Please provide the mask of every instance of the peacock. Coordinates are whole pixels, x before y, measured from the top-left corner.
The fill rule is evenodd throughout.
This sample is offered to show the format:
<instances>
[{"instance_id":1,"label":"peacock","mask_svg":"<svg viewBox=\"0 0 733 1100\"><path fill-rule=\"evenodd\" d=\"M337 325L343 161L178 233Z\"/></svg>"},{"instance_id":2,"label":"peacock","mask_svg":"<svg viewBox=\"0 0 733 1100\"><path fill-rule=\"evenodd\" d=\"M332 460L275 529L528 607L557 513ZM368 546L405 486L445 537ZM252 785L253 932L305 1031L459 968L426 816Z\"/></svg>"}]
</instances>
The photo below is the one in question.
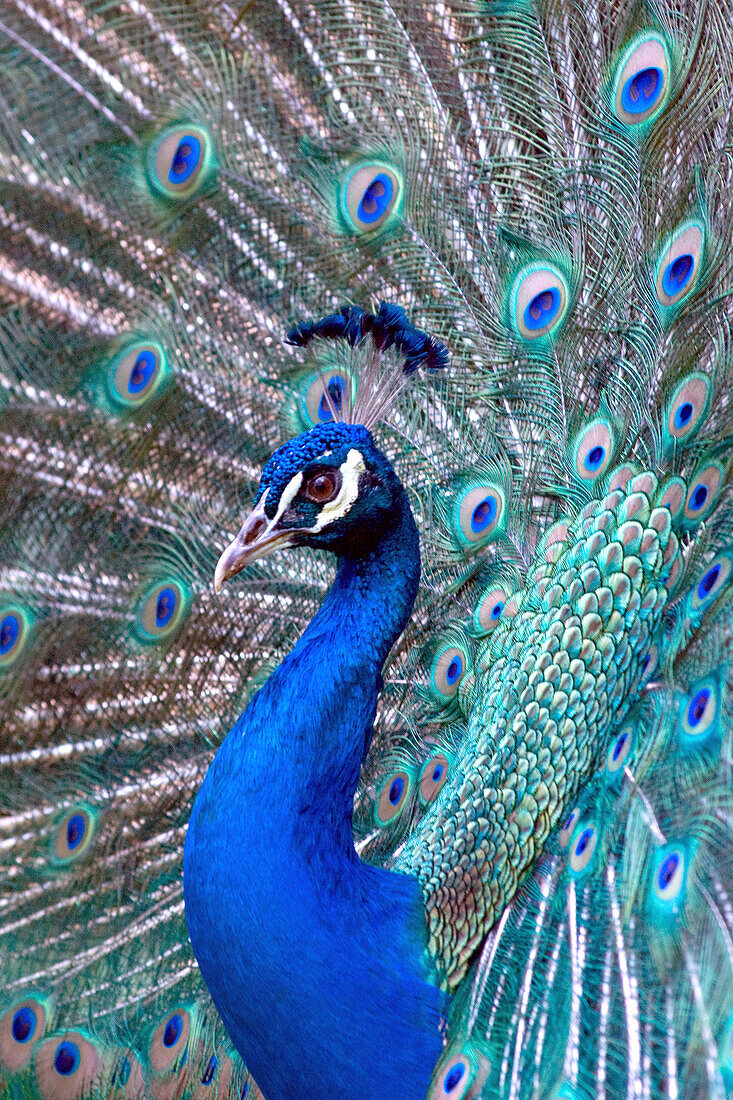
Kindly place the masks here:
<instances>
[{"instance_id":1,"label":"peacock","mask_svg":"<svg viewBox=\"0 0 733 1100\"><path fill-rule=\"evenodd\" d=\"M733 6L722 0L249 0L5 0L0 9L0 709L0 1098L10 1100L293 1100L297 1097L602 1100L733 1096L733 516L730 487L733 450Z\"/></svg>"}]
</instances>

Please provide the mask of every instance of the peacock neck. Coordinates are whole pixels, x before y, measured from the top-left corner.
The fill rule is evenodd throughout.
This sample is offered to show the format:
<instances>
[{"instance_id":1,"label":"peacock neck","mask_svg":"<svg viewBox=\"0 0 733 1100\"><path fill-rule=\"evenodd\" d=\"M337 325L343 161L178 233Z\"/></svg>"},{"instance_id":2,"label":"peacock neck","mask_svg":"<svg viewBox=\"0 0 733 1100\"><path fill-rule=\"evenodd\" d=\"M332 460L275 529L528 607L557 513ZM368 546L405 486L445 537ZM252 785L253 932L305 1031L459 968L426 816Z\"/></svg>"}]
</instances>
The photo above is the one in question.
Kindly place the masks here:
<instances>
[{"instance_id":1,"label":"peacock neck","mask_svg":"<svg viewBox=\"0 0 733 1100\"><path fill-rule=\"evenodd\" d=\"M392 525L372 547L356 546L350 554L339 557L335 579L322 606L294 648L261 691L255 705L257 713L264 709L271 718L278 712L281 720L260 733L248 732L252 749L259 736L263 750L271 760L273 735L279 737L278 753L284 803L290 812L322 814L324 807L342 811L339 840L352 851L351 814L360 765L369 746L378 694L382 684L381 671L391 647L409 618L419 581L420 565L418 537L406 495L400 486L398 495L401 507Z\"/></svg>"},{"instance_id":2,"label":"peacock neck","mask_svg":"<svg viewBox=\"0 0 733 1100\"><path fill-rule=\"evenodd\" d=\"M339 559L335 581L324 603L292 651L250 703L220 749L197 796L186 840L184 886L190 935L202 974L231 1036L268 1099L293 1096L293 1081L303 1082L302 1095L425 1097L433 1065L441 1053L441 1023L446 1005L428 956L422 894L416 880L366 865L355 854L352 833L352 807L360 766L370 740L384 660L410 613L420 577L418 537L405 492L399 487L392 525L371 545L357 546ZM313 1035L328 1037L314 1050Z\"/></svg>"}]
</instances>

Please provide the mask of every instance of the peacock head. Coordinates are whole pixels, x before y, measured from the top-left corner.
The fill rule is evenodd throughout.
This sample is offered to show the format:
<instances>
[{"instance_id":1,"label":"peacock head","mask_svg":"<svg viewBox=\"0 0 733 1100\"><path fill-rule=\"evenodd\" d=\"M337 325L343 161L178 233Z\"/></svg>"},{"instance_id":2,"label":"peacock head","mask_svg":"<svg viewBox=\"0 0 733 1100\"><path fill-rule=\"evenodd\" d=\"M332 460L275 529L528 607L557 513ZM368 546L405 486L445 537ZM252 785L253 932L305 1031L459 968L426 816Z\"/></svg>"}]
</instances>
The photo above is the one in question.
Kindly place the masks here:
<instances>
[{"instance_id":1,"label":"peacock head","mask_svg":"<svg viewBox=\"0 0 733 1100\"><path fill-rule=\"evenodd\" d=\"M279 548L305 545L328 550L344 558L365 555L402 514L407 498L389 462L376 447L369 431L361 425L329 421L316 426L285 444L275 452L264 467L253 510L236 537L223 553L216 567L215 588L218 593L224 581L238 573L248 564Z\"/></svg>"}]
</instances>

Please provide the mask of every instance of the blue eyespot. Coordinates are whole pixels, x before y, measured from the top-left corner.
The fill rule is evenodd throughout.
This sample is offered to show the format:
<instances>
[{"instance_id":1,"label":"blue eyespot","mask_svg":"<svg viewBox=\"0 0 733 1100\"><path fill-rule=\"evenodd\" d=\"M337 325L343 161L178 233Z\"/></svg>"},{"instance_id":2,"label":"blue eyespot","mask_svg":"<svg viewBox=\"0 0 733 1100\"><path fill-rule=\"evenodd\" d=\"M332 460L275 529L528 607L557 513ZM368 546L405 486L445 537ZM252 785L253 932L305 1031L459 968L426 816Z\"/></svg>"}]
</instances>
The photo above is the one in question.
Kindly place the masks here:
<instances>
[{"instance_id":1,"label":"blue eyespot","mask_svg":"<svg viewBox=\"0 0 733 1100\"><path fill-rule=\"evenodd\" d=\"M189 1039L192 1027L191 1013L185 1007L179 1006L160 1018L151 1035L148 1050L148 1059L154 1074L162 1074L171 1071L178 1073L187 1062L189 1053Z\"/></svg>"},{"instance_id":2,"label":"blue eyespot","mask_svg":"<svg viewBox=\"0 0 733 1100\"><path fill-rule=\"evenodd\" d=\"M691 858L690 851L686 851L684 846L668 844L658 850L652 873L652 884L653 896L649 898L654 912L667 919L676 916L684 899L684 890L686 875L686 865Z\"/></svg>"},{"instance_id":3,"label":"blue eyespot","mask_svg":"<svg viewBox=\"0 0 733 1100\"><path fill-rule=\"evenodd\" d=\"M703 688L697 692L690 702L687 711L687 722L690 728L694 728L698 726L703 718L711 696L711 690L708 688Z\"/></svg>"},{"instance_id":4,"label":"blue eyespot","mask_svg":"<svg viewBox=\"0 0 733 1100\"><path fill-rule=\"evenodd\" d=\"M328 396L324 393L320 400L317 413L319 422L328 422L334 419L329 402L329 398L335 409L337 414L340 414L343 406L344 397L346 392L346 382L344 378L340 376L333 376L329 381L327 387Z\"/></svg>"},{"instance_id":5,"label":"blue eyespot","mask_svg":"<svg viewBox=\"0 0 733 1100\"><path fill-rule=\"evenodd\" d=\"M612 434L610 421L600 417L589 422L576 436L571 444L572 464L575 472L582 482L596 481L608 469L614 450L614 438Z\"/></svg>"},{"instance_id":6,"label":"blue eyespot","mask_svg":"<svg viewBox=\"0 0 733 1100\"><path fill-rule=\"evenodd\" d=\"M119 1059L115 1072L113 1083L122 1086L126 1085L130 1078L132 1070L131 1062L128 1058L124 1056Z\"/></svg>"},{"instance_id":7,"label":"blue eyespot","mask_svg":"<svg viewBox=\"0 0 733 1100\"><path fill-rule=\"evenodd\" d=\"M717 597L730 581L733 560L729 552L723 552L709 563L705 572L690 594L690 607L697 612L703 609Z\"/></svg>"},{"instance_id":8,"label":"blue eyespot","mask_svg":"<svg viewBox=\"0 0 733 1100\"><path fill-rule=\"evenodd\" d=\"M156 358L152 351L148 350L143 350L137 356L133 364L128 381L127 386L129 393L134 395L139 393L149 384L157 365Z\"/></svg>"},{"instance_id":9,"label":"blue eyespot","mask_svg":"<svg viewBox=\"0 0 733 1100\"><path fill-rule=\"evenodd\" d=\"M517 274L509 291L508 307L510 324L521 337L528 341L549 336L557 331L567 312L570 302L570 289L565 275L554 263L539 261L523 267Z\"/></svg>"},{"instance_id":10,"label":"blue eyespot","mask_svg":"<svg viewBox=\"0 0 733 1100\"><path fill-rule=\"evenodd\" d=\"M657 300L661 306L669 308L675 306L690 294L699 280L704 264L706 226L702 220L690 220L679 225L663 242L657 263L654 283ZM689 398L694 409L702 397L706 403L712 389L710 381L700 372L693 372L690 376L694 397ZM684 379L681 384L683 390L687 384Z\"/></svg>"},{"instance_id":11,"label":"blue eyespot","mask_svg":"<svg viewBox=\"0 0 733 1100\"><path fill-rule=\"evenodd\" d=\"M467 549L475 545L485 543L501 524L505 516L505 499L503 491L498 485L469 483L458 487L453 504L453 525L451 531L461 549Z\"/></svg>"},{"instance_id":12,"label":"blue eyespot","mask_svg":"<svg viewBox=\"0 0 733 1100\"><path fill-rule=\"evenodd\" d=\"M674 425L678 428L682 428L686 426L692 417L694 410L693 406L689 401L685 401L676 411L674 417Z\"/></svg>"},{"instance_id":13,"label":"blue eyespot","mask_svg":"<svg viewBox=\"0 0 733 1100\"><path fill-rule=\"evenodd\" d=\"M605 458L606 452L604 447L600 445L596 445L590 449L584 460L584 467L590 472L596 472L601 466Z\"/></svg>"},{"instance_id":14,"label":"blue eyespot","mask_svg":"<svg viewBox=\"0 0 733 1100\"><path fill-rule=\"evenodd\" d=\"M81 1057L79 1048L74 1042L68 1041L64 1041L57 1047L54 1058L54 1066L58 1074L62 1076L69 1076L76 1072L80 1064Z\"/></svg>"},{"instance_id":15,"label":"blue eyespot","mask_svg":"<svg viewBox=\"0 0 733 1100\"><path fill-rule=\"evenodd\" d=\"M558 842L562 848L567 847L580 814L579 808L575 807L571 812L566 819L558 835Z\"/></svg>"},{"instance_id":16,"label":"blue eyespot","mask_svg":"<svg viewBox=\"0 0 733 1100\"><path fill-rule=\"evenodd\" d=\"M471 652L467 644L458 644L458 638L449 636L438 645L431 668L430 677L430 685L434 697L441 705L457 693L459 686L471 664Z\"/></svg>"},{"instance_id":17,"label":"blue eyespot","mask_svg":"<svg viewBox=\"0 0 733 1100\"><path fill-rule=\"evenodd\" d=\"M465 1075L465 1067L462 1063L458 1063L449 1069L445 1077L443 1087L444 1092L448 1095L455 1088Z\"/></svg>"},{"instance_id":18,"label":"blue eyespot","mask_svg":"<svg viewBox=\"0 0 733 1100\"><path fill-rule=\"evenodd\" d=\"M724 467L715 460L710 460L699 468L690 484L684 510L684 517L695 526L712 511L718 499L723 479Z\"/></svg>"},{"instance_id":19,"label":"blue eyespot","mask_svg":"<svg viewBox=\"0 0 733 1100\"><path fill-rule=\"evenodd\" d=\"M426 806L434 801L448 778L449 764L447 757L440 752L427 760L422 767L419 780L419 794L422 805Z\"/></svg>"},{"instance_id":20,"label":"blue eyespot","mask_svg":"<svg viewBox=\"0 0 733 1100\"><path fill-rule=\"evenodd\" d=\"M364 224L369 224L379 220L388 210L394 193L394 183L386 173L382 172L377 174L365 191L357 210L357 216Z\"/></svg>"},{"instance_id":21,"label":"blue eyespot","mask_svg":"<svg viewBox=\"0 0 733 1100\"><path fill-rule=\"evenodd\" d=\"M190 594L180 581L170 578L153 586L142 599L138 606L137 624L137 632L142 641L149 643L160 641L171 636L181 623L190 604Z\"/></svg>"},{"instance_id":22,"label":"blue eyespot","mask_svg":"<svg viewBox=\"0 0 733 1100\"><path fill-rule=\"evenodd\" d=\"M497 510L497 503L493 496L488 496L474 508L471 518L471 530L475 533L480 533L486 530L494 520Z\"/></svg>"},{"instance_id":23,"label":"blue eyespot","mask_svg":"<svg viewBox=\"0 0 733 1100\"><path fill-rule=\"evenodd\" d=\"M165 130L151 143L147 157L147 173L149 182L158 195L173 201L187 199L198 192L211 175L213 167L213 144L207 131L199 126L176 125Z\"/></svg>"},{"instance_id":24,"label":"blue eyespot","mask_svg":"<svg viewBox=\"0 0 733 1100\"><path fill-rule=\"evenodd\" d=\"M212 1055L210 1058L203 1075L201 1079L202 1084L207 1085L211 1083L216 1073L219 1063L215 1055Z\"/></svg>"},{"instance_id":25,"label":"blue eyespot","mask_svg":"<svg viewBox=\"0 0 733 1100\"><path fill-rule=\"evenodd\" d=\"M505 605L503 601L499 601L493 606L491 613L491 619L497 621L500 617Z\"/></svg>"},{"instance_id":26,"label":"blue eyespot","mask_svg":"<svg viewBox=\"0 0 733 1100\"><path fill-rule=\"evenodd\" d=\"M384 225L398 213L402 196L402 179L395 169L383 163L373 162L360 164L353 169L341 188L340 199L340 206L342 217L348 228L356 233L369 233Z\"/></svg>"},{"instance_id":27,"label":"blue eyespot","mask_svg":"<svg viewBox=\"0 0 733 1100\"><path fill-rule=\"evenodd\" d=\"M451 686L455 685L462 676L464 669L460 654L456 654L449 663L445 673L447 684Z\"/></svg>"},{"instance_id":28,"label":"blue eyespot","mask_svg":"<svg viewBox=\"0 0 733 1100\"><path fill-rule=\"evenodd\" d=\"M408 803L408 795L412 788L414 780L406 770L400 770L387 779L380 789L374 809L375 820L378 825L383 826L398 818L404 808Z\"/></svg>"},{"instance_id":29,"label":"blue eyespot","mask_svg":"<svg viewBox=\"0 0 733 1100\"><path fill-rule=\"evenodd\" d=\"M163 1045L169 1048L175 1045L180 1037L183 1027L183 1022L179 1013L174 1013L168 1020L165 1026L163 1037Z\"/></svg>"},{"instance_id":30,"label":"blue eyespot","mask_svg":"<svg viewBox=\"0 0 733 1100\"><path fill-rule=\"evenodd\" d=\"M584 872L589 866L596 848L598 839L598 831L594 825L588 825L582 830L570 849L568 859L570 870L576 874Z\"/></svg>"},{"instance_id":31,"label":"blue eyespot","mask_svg":"<svg viewBox=\"0 0 733 1100\"><path fill-rule=\"evenodd\" d=\"M81 857L90 850L95 831L98 813L93 806L81 804L68 810L61 818L55 830L53 846L53 853L55 860L62 864L67 865Z\"/></svg>"},{"instance_id":32,"label":"blue eyespot","mask_svg":"<svg viewBox=\"0 0 733 1100\"><path fill-rule=\"evenodd\" d=\"M629 737L628 733L623 733L617 740L612 750L612 758L615 763L617 761L627 743Z\"/></svg>"},{"instance_id":33,"label":"blue eyespot","mask_svg":"<svg viewBox=\"0 0 733 1100\"><path fill-rule=\"evenodd\" d=\"M689 506L690 510L697 511L703 507L708 495L708 488L704 485L699 485L694 490L690 497Z\"/></svg>"},{"instance_id":34,"label":"blue eyespot","mask_svg":"<svg viewBox=\"0 0 733 1100\"><path fill-rule=\"evenodd\" d=\"M711 745L719 731L719 685L716 676L708 676L691 686L689 700L681 706L680 716L682 743L684 747L697 751L700 746Z\"/></svg>"},{"instance_id":35,"label":"blue eyespot","mask_svg":"<svg viewBox=\"0 0 733 1100\"><path fill-rule=\"evenodd\" d=\"M393 780L389 790L389 801L394 806L399 803L403 793L405 784L402 777L398 776Z\"/></svg>"},{"instance_id":36,"label":"blue eyespot","mask_svg":"<svg viewBox=\"0 0 733 1100\"><path fill-rule=\"evenodd\" d=\"M17 1010L13 1016L12 1025L12 1035L15 1041L19 1043L27 1043L32 1039L35 1033L37 1025L37 1017L33 1009L26 1005Z\"/></svg>"},{"instance_id":37,"label":"blue eyespot","mask_svg":"<svg viewBox=\"0 0 733 1100\"><path fill-rule=\"evenodd\" d=\"M26 613L20 607L6 604L4 607L0 607L0 671L11 666L21 655L27 643L30 631L31 621Z\"/></svg>"},{"instance_id":38,"label":"blue eyespot","mask_svg":"<svg viewBox=\"0 0 733 1100\"><path fill-rule=\"evenodd\" d=\"M168 175L169 183L181 185L187 182L195 171L198 166L201 156L201 143L195 135L191 133L181 137L174 153Z\"/></svg>"},{"instance_id":39,"label":"blue eyespot","mask_svg":"<svg viewBox=\"0 0 733 1100\"><path fill-rule=\"evenodd\" d=\"M618 119L629 126L636 126L655 117L662 108L669 94L670 56L666 41L660 33L653 31L642 31L631 41L617 65L612 94L612 104Z\"/></svg>"},{"instance_id":40,"label":"blue eyespot","mask_svg":"<svg viewBox=\"0 0 733 1100\"><path fill-rule=\"evenodd\" d=\"M678 868L680 861L680 857L677 852L673 852L665 858L658 869L657 878L658 888L663 891L667 889L672 879Z\"/></svg>"},{"instance_id":41,"label":"blue eyespot","mask_svg":"<svg viewBox=\"0 0 733 1100\"><path fill-rule=\"evenodd\" d=\"M621 102L624 109L629 115L640 115L650 110L660 96L664 81L662 70L656 67L649 67L638 72L628 79L623 86L621 96Z\"/></svg>"},{"instance_id":42,"label":"blue eyespot","mask_svg":"<svg viewBox=\"0 0 733 1100\"><path fill-rule=\"evenodd\" d=\"M161 390L169 374L169 365L163 348L157 341L136 339L124 345L105 366L103 373L107 395L116 412L132 412L142 407Z\"/></svg>"},{"instance_id":43,"label":"blue eyespot","mask_svg":"<svg viewBox=\"0 0 733 1100\"><path fill-rule=\"evenodd\" d=\"M13 612L5 615L0 622L0 656L5 656L14 646L19 636L21 627L19 616Z\"/></svg>"},{"instance_id":44,"label":"blue eyespot","mask_svg":"<svg viewBox=\"0 0 733 1100\"><path fill-rule=\"evenodd\" d=\"M563 299L558 287L552 286L535 295L524 310L523 321L527 330L532 331L551 325L558 313L563 303Z\"/></svg>"},{"instance_id":45,"label":"blue eyespot","mask_svg":"<svg viewBox=\"0 0 733 1100\"><path fill-rule=\"evenodd\" d=\"M720 575L721 569L720 562L706 572L699 583L697 592L699 600L705 599L713 589Z\"/></svg>"},{"instance_id":46,"label":"blue eyespot","mask_svg":"<svg viewBox=\"0 0 733 1100\"><path fill-rule=\"evenodd\" d=\"M685 253L677 258L665 268L662 277L662 284L664 292L671 297L680 293L687 285L692 277L694 270L694 259L691 254ZM690 416L693 411L690 407Z\"/></svg>"},{"instance_id":47,"label":"blue eyespot","mask_svg":"<svg viewBox=\"0 0 733 1100\"><path fill-rule=\"evenodd\" d=\"M593 830L588 827L581 835L575 847L575 852L577 856L582 856L591 840L593 835Z\"/></svg>"},{"instance_id":48,"label":"blue eyespot","mask_svg":"<svg viewBox=\"0 0 733 1100\"><path fill-rule=\"evenodd\" d=\"M170 587L166 587L158 594L155 613L155 625L159 629L167 625L171 620L175 612L176 604L176 592Z\"/></svg>"},{"instance_id":49,"label":"blue eyespot","mask_svg":"<svg viewBox=\"0 0 733 1100\"><path fill-rule=\"evenodd\" d=\"M86 830L86 822L85 817L81 814L73 814L68 820L66 828L67 838L67 846L70 852L76 849L83 840Z\"/></svg>"}]
</instances>

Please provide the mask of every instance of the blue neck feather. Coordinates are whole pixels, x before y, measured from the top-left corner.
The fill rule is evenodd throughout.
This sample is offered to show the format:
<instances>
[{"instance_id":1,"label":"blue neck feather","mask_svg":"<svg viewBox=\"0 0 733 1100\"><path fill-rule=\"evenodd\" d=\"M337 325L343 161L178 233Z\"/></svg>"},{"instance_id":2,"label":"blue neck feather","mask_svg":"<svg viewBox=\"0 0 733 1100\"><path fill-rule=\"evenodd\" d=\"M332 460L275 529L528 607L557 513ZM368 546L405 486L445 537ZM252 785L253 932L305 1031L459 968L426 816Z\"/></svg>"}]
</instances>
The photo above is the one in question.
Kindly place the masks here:
<instances>
[{"instance_id":1,"label":"blue neck feather","mask_svg":"<svg viewBox=\"0 0 733 1100\"><path fill-rule=\"evenodd\" d=\"M184 869L186 912L193 947L208 988L230 1035L268 1100L312 1096L424 1098L442 1046L440 1028L446 1005L429 958L421 890L415 880L361 863L354 850L351 823L353 798L362 761L370 740L383 662L410 614L420 576L418 537L405 492L396 482L395 524L371 550L340 558L335 582L319 611L293 650L254 698L221 747L197 796L186 839Z\"/></svg>"}]
</instances>

